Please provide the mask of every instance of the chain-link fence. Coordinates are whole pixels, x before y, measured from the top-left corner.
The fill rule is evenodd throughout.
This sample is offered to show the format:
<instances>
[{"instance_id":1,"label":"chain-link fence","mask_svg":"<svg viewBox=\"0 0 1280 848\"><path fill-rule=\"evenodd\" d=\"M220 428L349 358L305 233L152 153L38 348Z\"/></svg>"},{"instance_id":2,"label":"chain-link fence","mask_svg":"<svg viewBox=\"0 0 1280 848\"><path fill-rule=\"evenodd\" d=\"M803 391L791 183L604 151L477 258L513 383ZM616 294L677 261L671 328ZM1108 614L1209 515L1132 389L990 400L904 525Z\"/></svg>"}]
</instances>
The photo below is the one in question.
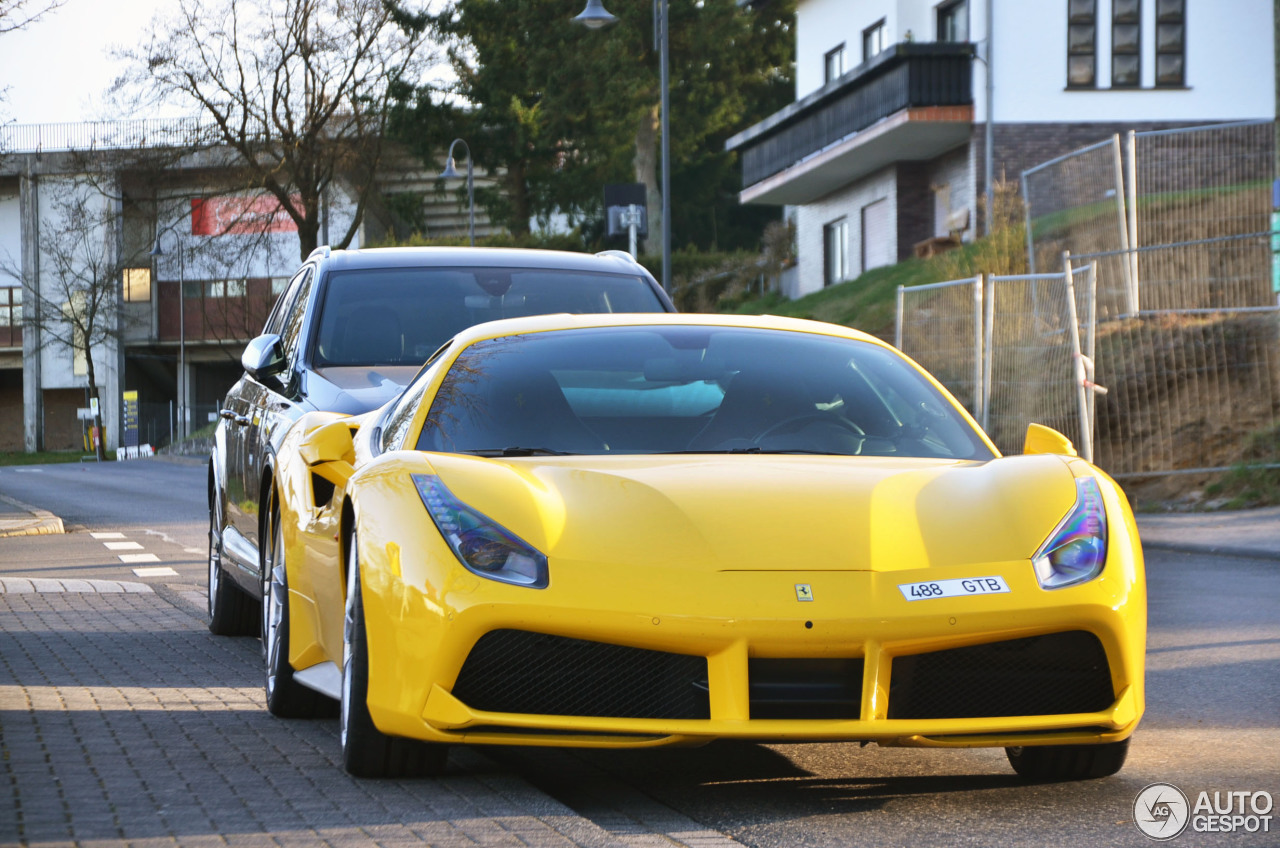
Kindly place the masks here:
<instances>
[{"instance_id":1,"label":"chain-link fence","mask_svg":"<svg viewBox=\"0 0 1280 848\"><path fill-rule=\"evenodd\" d=\"M1097 323L1082 321L1084 327L1097 327L1096 379L1111 391L1097 403L1096 460L1117 478L1224 469L1242 463L1280 461L1280 365L1277 361L1280 315L1271 270L1271 189L1274 173L1274 122L1255 121L1120 135L1023 172L1021 184L1026 211L1029 260L1037 270L1058 269L1063 250L1097 267Z\"/></svg>"},{"instance_id":2,"label":"chain-link fence","mask_svg":"<svg viewBox=\"0 0 1280 848\"><path fill-rule=\"evenodd\" d=\"M1039 423L1056 428L1074 441L1085 456L1091 456L1091 428L1083 424L1092 418L1092 400L1084 391L1089 379L1084 366L1092 355L1096 319L1088 304L1096 303L1094 268L1089 266L1066 273L1007 276L987 276L898 289L895 344L936 376L973 414L1003 453L1021 452L1028 423Z\"/></svg>"},{"instance_id":3,"label":"chain-link fence","mask_svg":"<svg viewBox=\"0 0 1280 848\"><path fill-rule=\"evenodd\" d=\"M933 375L981 422L984 413L983 402L986 396L983 386L983 285L981 276L967 279L913 287L899 287L897 293L896 346L910 355Z\"/></svg>"}]
</instances>

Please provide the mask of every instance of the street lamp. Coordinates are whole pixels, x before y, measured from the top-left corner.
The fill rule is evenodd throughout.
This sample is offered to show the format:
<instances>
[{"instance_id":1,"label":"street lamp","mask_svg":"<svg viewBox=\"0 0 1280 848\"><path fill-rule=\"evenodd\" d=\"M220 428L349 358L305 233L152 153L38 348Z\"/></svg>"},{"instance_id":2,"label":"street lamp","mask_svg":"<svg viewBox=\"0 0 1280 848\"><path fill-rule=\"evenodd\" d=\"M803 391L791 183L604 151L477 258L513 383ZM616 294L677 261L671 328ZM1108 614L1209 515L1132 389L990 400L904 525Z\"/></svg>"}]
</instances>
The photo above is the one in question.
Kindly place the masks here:
<instances>
[{"instance_id":1,"label":"street lamp","mask_svg":"<svg viewBox=\"0 0 1280 848\"><path fill-rule=\"evenodd\" d=\"M661 102L660 112L661 152L662 169L661 178L662 207L661 212L662 263L662 284L667 293L671 292L671 245L670 180L671 170L669 125L670 121L669 50L668 23L668 0L654 0L654 22L656 39L659 43ZM605 9L601 0L588 0L584 11L571 20L593 30L599 29L616 22L618 18Z\"/></svg>"},{"instance_id":2,"label":"street lamp","mask_svg":"<svg viewBox=\"0 0 1280 848\"><path fill-rule=\"evenodd\" d=\"M475 247L475 215L473 165L473 158L468 144L462 138L457 138L450 144L446 166L439 176L442 179L456 178L460 176L455 166L454 149L456 145L461 144L466 149L467 161L465 174L469 208L469 224L468 229L470 246Z\"/></svg>"},{"instance_id":3,"label":"street lamp","mask_svg":"<svg viewBox=\"0 0 1280 848\"><path fill-rule=\"evenodd\" d=\"M181 239L175 235L176 249L179 262L179 314L180 336L179 359L177 381L179 422L177 435L179 439L185 438L187 431L186 401L187 385L185 362L185 294L184 261ZM158 234L155 244L149 255L158 258L165 255Z\"/></svg>"}]
</instances>

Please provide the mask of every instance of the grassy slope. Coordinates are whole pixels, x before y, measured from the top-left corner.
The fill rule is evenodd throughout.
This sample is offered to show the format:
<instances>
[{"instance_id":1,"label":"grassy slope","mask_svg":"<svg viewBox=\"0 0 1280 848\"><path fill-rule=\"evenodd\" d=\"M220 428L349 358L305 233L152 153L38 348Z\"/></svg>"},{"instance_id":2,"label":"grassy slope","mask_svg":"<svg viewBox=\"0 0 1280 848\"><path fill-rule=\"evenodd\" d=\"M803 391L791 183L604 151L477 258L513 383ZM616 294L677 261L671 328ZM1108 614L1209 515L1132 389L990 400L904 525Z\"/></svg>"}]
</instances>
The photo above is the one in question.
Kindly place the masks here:
<instances>
[{"instance_id":1,"label":"grassy slope","mask_svg":"<svg viewBox=\"0 0 1280 848\"><path fill-rule=\"evenodd\" d=\"M983 249L981 245L966 245L956 251L926 260L912 258L895 265L874 269L853 280L833 286L795 300L787 300L775 292L760 298L724 304L722 311L744 314L769 314L819 320L853 327L892 341L894 329L897 287L921 285L964 277L976 253Z\"/></svg>"}]
</instances>

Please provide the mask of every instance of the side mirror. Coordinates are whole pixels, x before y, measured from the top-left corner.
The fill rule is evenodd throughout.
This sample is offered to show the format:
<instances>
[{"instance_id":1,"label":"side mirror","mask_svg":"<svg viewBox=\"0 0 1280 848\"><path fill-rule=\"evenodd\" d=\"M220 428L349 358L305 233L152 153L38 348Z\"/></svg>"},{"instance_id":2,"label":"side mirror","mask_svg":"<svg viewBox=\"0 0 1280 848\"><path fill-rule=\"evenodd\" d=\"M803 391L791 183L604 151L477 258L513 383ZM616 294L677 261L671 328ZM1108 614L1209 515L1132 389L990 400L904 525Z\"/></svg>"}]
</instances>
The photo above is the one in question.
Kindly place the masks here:
<instances>
[{"instance_id":1,"label":"side mirror","mask_svg":"<svg viewBox=\"0 0 1280 848\"><path fill-rule=\"evenodd\" d=\"M312 473L336 485L343 486L354 472L355 455L352 432L352 419L344 417L314 427L305 432L299 446L299 454Z\"/></svg>"},{"instance_id":2,"label":"side mirror","mask_svg":"<svg viewBox=\"0 0 1280 848\"><path fill-rule=\"evenodd\" d=\"M1023 453L1028 455L1033 454L1052 454L1074 456L1078 455L1071 441L1061 433L1051 428L1031 422L1028 427L1025 438Z\"/></svg>"},{"instance_id":3,"label":"side mirror","mask_svg":"<svg viewBox=\"0 0 1280 848\"><path fill-rule=\"evenodd\" d=\"M241 356L241 362L244 369L254 379L260 380L280 374L287 365L284 355L281 337L276 334L263 334L250 341Z\"/></svg>"}]
</instances>

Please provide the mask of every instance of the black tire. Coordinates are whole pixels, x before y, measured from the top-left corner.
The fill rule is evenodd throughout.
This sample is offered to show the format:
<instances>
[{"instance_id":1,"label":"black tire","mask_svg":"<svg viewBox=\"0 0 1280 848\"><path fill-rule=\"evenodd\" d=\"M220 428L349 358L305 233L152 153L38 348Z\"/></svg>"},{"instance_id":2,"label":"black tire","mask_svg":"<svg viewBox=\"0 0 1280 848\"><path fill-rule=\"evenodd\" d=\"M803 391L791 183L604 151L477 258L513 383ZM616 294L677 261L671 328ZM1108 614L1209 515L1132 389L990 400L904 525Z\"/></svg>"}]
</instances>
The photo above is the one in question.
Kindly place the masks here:
<instances>
[{"instance_id":1,"label":"black tire","mask_svg":"<svg viewBox=\"0 0 1280 848\"><path fill-rule=\"evenodd\" d=\"M368 654L356 542L354 534L349 541L347 596L344 624L344 661L340 718L340 734L344 769L351 775L364 778L397 778L438 776L444 772L448 753L447 746L383 734L373 723L367 707L368 675Z\"/></svg>"},{"instance_id":2,"label":"black tire","mask_svg":"<svg viewBox=\"0 0 1280 848\"><path fill-rule=\"evenodd\" d=\"M1034 782L1054 782L1096 779L1114 775L1123 767L1129 749L1129 739L1118 742L1097 744L1045 746L1007 747L1006 751L1010 764L1021 777Z\"/></svg>"},{"instance_id":3,"label":"black tire","mask_svg":"<svg viewBox=\"0 0 1280 848\"><path fill-rule=\"evenodd\" d=\"M210 496L210 520L208 538L207 602L208 626L211 633L222 636L257 636L258 623L254 600L229 578L222 566L222 547L221 543L222 521L221 498L219 492L211 487Z\"/></svg>"},{"instance_id":4,"label":"black tire","mask_svg":"<svg viewBox=\"0 0 1280 848\"><path fill-rule=\"evenodd\" d=\"M261 630L264 667L264 686L267 708L273 715L284 718L314 718L332 714L336 705L333 700L298 683L294 677L294 670L289 661L289 610L287 577L282 548L282 532L278 506L273 506L269 530L270 546L263 551L263 589Z\"/></svg>"}]
</instances>

